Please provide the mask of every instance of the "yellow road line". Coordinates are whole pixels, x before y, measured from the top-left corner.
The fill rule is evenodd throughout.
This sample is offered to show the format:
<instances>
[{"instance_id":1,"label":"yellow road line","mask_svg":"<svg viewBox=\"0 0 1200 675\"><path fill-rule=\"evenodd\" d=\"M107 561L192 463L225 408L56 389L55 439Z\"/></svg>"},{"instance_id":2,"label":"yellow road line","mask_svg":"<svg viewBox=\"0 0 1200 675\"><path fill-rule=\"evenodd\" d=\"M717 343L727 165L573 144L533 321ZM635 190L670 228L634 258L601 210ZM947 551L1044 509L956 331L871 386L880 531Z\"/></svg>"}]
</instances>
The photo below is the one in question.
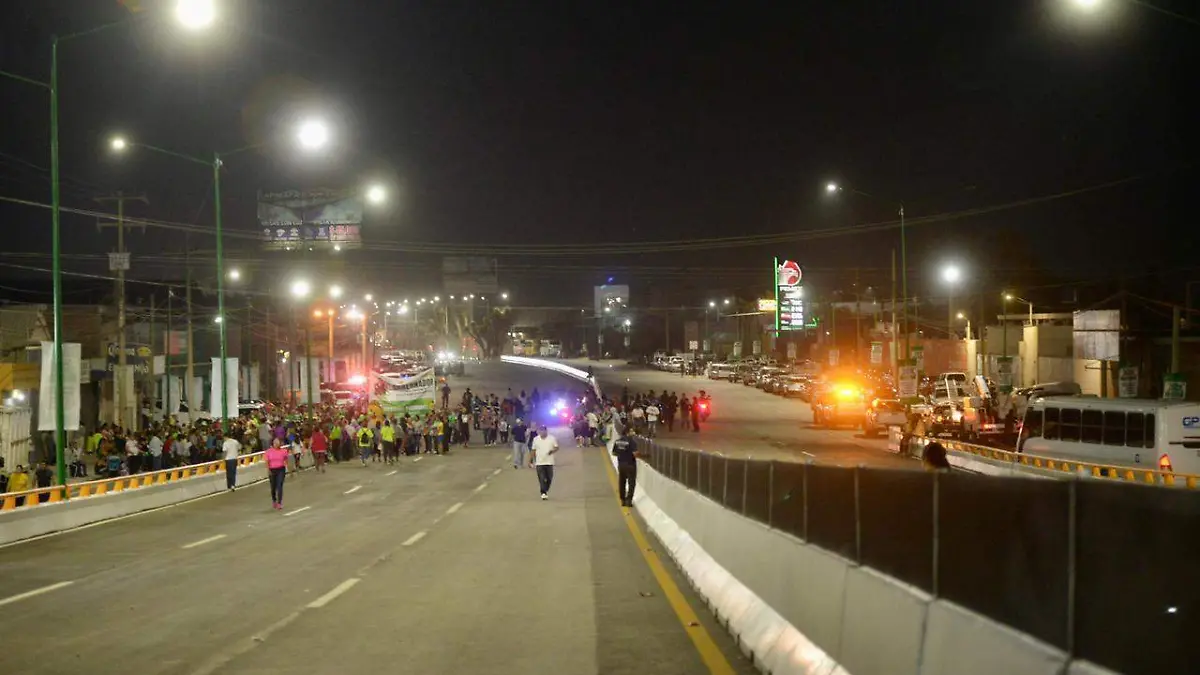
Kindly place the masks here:
<instances>
[{"instance_id":1,"label":"yellow road line","mask_svg":"<svg viewBox=\"0 0 1200 675\"><path fill-rule=\"evenodd\" d=\"M657 555L652 549L647 539L632 514L628 514L624 519L634 540L670 605L710 673L714 675L734 675L735 671L691 607ZM615 495L620 498L616 471L606 456L605 461L610 484Z\"/></svg>"}]
</instances>

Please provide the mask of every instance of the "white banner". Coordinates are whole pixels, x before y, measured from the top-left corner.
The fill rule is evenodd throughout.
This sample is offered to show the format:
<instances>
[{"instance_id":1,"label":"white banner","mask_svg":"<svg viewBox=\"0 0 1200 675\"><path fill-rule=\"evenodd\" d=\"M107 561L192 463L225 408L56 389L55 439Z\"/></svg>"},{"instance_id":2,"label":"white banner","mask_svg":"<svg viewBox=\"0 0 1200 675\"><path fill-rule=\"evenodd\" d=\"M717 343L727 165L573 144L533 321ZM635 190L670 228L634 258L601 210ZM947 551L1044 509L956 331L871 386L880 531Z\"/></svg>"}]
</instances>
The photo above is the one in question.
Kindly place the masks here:
<instances>
[{"instance_id":1,"label":"white banner","mask_svg":"<svg viewBox=\"0 0 1200 675\"><path fill-rule=\"evenodd\" d=\"M233 418L238 416L238 384L237 380L239 372L238 359L234 357L226 358L226 376L229 380L225 410L221 410L220 399L220 393L222 389L222 383L219 365L220 357L212 357L212 374L210 394L210 401L212 402L211 415L213 419L220 419L226 416Z\"/></svg>"},{"instance_id":2,"label":"white banner","mask_svg":"<svg viewBox=\"0 0 1200 675\"><path fill-rule=\"evenodd\" d=\"M80 429L80 389L81 347L79 343L62 343L63 366L64 429L70 431ZM54 360L54 342L42 341L41 383L39 393L39 431L55 431L57 427L56 403L57 381Z\"/></svg>"},{"instance_id":3,"label":"white banner","mask_svg":"<svg viewBox=\"0 0 1200 675\"><path fill-rule=\"evenodd\" d=\"M167 404L166 414L173 415L180 413L181 398L180 400L181 393L180 388L181 382L181 378L177 376L164 376L159 379L160 403Z\"/></svg>"},{"instance_id":4,"label":"white banner","mask_svg":"<svg viewBox=\"0 0 1200 675\"><path fill-rule=\"evenodd\" d=\"M260 365L256 363L249 367L249 379L248 377L249 394L248 398L252 400L261 400L260 379Z\"/></svg>"},{"instance_id":5,"label":"white banner","mask_svg":"<svg viewBox=\"0 0 1200 675\"><path fill-rule=\"evenodd\" d=\"M194 376L189 386L187 399L190 413L194 415L197 412L204 409L204 381L202 377L198 376Z\"/></svg>"}]
</instances>

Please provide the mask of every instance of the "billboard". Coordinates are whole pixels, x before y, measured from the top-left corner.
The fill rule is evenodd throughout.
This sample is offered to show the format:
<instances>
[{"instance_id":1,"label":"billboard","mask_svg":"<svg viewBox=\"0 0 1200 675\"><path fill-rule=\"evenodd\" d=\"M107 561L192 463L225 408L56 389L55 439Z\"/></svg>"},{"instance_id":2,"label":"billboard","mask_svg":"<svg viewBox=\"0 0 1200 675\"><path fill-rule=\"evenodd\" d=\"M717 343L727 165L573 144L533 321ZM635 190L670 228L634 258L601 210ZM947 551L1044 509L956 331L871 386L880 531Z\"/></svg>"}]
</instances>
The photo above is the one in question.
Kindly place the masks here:
<instances>
[{"instance_id":1,"label":"billboard","mask_svg":"<svg viewBox=\"0 0 1200 675\"><path fill-rule=\"evenodd\" d=\"M321 188L309 190L293 190L277 192L259 192L257 210L264 248L270 250L289 250L305 245L323 248L361 248L361 229L363 218L363 202L361 196L354 190Z\"/></svg>"},{"instance_id":2,"label":"billboard","mask_svg":"<svg viewBox=\"0 0 1200 675\"><path fill-rule=\"evenodd\" d=\"M447 257L442 260L443 280L443 290L448 294L493 294L498 292L497 267L495 258L479 257Z\"/></svg>"},{"instance_id":3,"label":"billboard","mask_svg":"<svg viewBox=\"0 0 1200 675\"><path fill-rule=\"evenodd\" d=\"M801 268L797 262L789 260L780 261L776 257L774 265L775 269L776 331L788 331L803 330L805 326L805 316L803 296L803 276Z\"/></svg>"},{"instance_id":4,"label":"billboard","mask_svg":"<svg viewBox=\"0 0 1200 675\"><path fill-rule=\"evenodd\" d=\"M1089 311L1076 311L1073 315L1073 346L1075 358L1106 361L1119 361L1120 310L1091 310Z\"/></svg>"}]
</instances>

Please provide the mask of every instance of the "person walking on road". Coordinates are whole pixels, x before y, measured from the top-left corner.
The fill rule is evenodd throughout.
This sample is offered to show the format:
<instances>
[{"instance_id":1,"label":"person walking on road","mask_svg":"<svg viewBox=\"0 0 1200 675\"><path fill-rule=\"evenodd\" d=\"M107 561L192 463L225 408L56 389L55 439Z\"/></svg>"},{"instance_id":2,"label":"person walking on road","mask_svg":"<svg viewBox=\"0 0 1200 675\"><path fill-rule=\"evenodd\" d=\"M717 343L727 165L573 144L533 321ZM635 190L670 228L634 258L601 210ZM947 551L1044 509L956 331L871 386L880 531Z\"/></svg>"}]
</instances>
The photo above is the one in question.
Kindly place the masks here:
<instances>
[{"instance_id":1,"label":"person walking on road","mask_svg":"<svg viewBox=\"0 0 1200 675\"><path fill-rule=\"evenodd\" d=\"M227 490L234 491L236 486L238 459L241 449L241 444L231 435L226 437L222 443L223 456L225 463Z\"/></svg>"},{"instance_id":2,"label":"person walking on road","mask_svg":"<svg viewBox=\"0 0 1200 675\"><path fill-rule=\"evenodd\" d=\"M559 450L559 445L555 437L549 434L546 425L540 425L537 437L533 439L531 448L533 452L529 462L536 467L536 469L542 500L547 500L553 478L555 461L553 456Z\"/></svg>"},{"instance_id":3,"label":"person walking on road","mask_svg":"<svg viewBox=\"0 0 1200 675\"><path fill-rule=\"evenodd\" d=\"M511 430L512 438L512 459L514 469L519 469L523 466L526 454L527 436L529 429L522 419L517 418Z\"/></svg>"},{"instance_id":4,"label":"person walking on road","mask_svg":"<svg viewBox=\"0 0 1200 675\"><path fill-rule=\"evenodd\" d=\"M360 455L360 459L362 466L366 466L368 458L371 456L373 440L373 435L371 429L367 424L363 424L357 431L357 443Z\"/></svg>"},{"instance_id":5,"label":"person walking on road","mask_svg":"<svg viewBox=\"0 0 1200 675\"><path fill-rule=\"evenodd\" d=\"M617 459L618 485L619 495L622 506L631 507L636 485L637 471L637 460L639 453L636 442L631 436L623 435L614 442L612 453Z\"/></svg>"},{"instance_id":6,"label":"person walking on road","mask_svg":"<svg viewBox=\"0 0 1200 675\"><path fill-rule=\"evenodd\" d=\"M283 485L286 477L289 451L284 447L281 439L277 437L272 440L272 447L265 451L268 470L271 496L274 510L282 510Z\"/></svg>"},{"instance_id":7,"label":"person walking on road","mask_svg":"<svg viewBox=\"0 0 1200 675\"><path fill-rule=\"evenodd\" d=\"M313 431L310 441L312 451L317 472L324 473L329 444L327 439L320 424L318 424Z\"/></svg>"},{"instance_id":8,"label":"person walking on road","mask_svg":"<svg viewBox=\"0 0 1200 675\"><path fill-rule=\"evenodd\" d=\"M700 406L698 398L693 398L689 407L691 430L694 432L700 432Z\"/></svg>"}]
</instances>

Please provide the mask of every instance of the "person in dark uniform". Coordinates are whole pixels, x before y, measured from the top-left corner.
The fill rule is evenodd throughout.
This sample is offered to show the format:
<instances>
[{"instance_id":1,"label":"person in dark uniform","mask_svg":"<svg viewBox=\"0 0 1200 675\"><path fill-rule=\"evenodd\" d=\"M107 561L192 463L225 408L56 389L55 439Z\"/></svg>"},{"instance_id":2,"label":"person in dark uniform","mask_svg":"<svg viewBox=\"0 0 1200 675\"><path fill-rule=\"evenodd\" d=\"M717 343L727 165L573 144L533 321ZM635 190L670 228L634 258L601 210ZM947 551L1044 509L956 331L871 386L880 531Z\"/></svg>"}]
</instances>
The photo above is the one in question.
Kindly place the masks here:
<instances>
[{"instance_id":1,"label":"person in dark uniform","mask_svg":"<svg viewBox=\"0 0 1200 675\"><path fill-rule=\"evenodd\" d=\"M639 453L636 442L631 436L623 434L614 441L612 453L617 459L618 481L619 496L622 506L631 507L636 485L637 469L637 460Z\"/></svg>"}]
</instances>

